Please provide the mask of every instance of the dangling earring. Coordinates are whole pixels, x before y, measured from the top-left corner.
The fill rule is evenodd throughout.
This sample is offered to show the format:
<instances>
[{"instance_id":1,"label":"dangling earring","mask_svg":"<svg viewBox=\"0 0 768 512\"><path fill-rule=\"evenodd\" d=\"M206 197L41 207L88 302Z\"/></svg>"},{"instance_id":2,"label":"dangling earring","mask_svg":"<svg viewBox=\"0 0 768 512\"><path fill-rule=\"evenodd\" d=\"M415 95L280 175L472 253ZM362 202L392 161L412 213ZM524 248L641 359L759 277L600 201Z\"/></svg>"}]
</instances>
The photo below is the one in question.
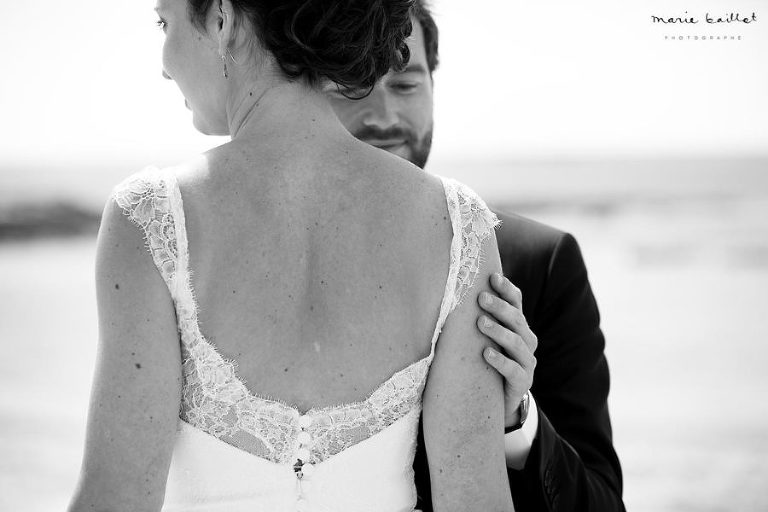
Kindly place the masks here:
<instances>
[{"instance_id":1,"label":"dangling earring","mask_svg":"<svg viewBox=\"0 0 768 512\"><path fill-rule=\"evenodd\" d=\"M226 80L228 77L227 64L225 55L221 55L221 57L223 64L223 76Z\"/></svg>"}]
</instances>

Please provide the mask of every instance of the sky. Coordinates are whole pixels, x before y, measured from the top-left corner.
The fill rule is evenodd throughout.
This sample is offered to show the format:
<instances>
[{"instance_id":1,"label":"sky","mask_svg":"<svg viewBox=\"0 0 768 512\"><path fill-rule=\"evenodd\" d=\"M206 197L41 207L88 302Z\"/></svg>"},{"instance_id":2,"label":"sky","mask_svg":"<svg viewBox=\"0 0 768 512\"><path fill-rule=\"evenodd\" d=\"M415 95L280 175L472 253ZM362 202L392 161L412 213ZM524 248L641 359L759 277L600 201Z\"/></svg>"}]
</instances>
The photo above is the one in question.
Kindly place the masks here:
<instances>
[{"instance_id":1,"label":"sky","mask_svg":"<svg viewBox=\"0 0 768 512\"><path fill-rule=\"evenodd\" d=\"M432 158L550 159L591 157L720 156L763 156L768 154L768 67L764 64L768 46L768 5L761 1L730 2L707 0L625 1L589 0L577 3L560 0L486 0L472 3L453 0L433 0L441 37L441 65L435 76L435 138ZM184 159L226 140L197 134L175 84L161 78L162 33L155 27L154 0L111 2L84 0L62 2L24 0L5 10L0 22L0 111L5 122L0 125L0 172L13 166L100 164L116 161L138 165L170 163ZM751 24L706 25L703 18L707 14L738 12L745 18L755 12L758 20ZM665 25L651 23L651 16L696 16L699 24ZM696 36L741 35L741 40L664 40L664 36Z\"/></svg>"}]
</instances>

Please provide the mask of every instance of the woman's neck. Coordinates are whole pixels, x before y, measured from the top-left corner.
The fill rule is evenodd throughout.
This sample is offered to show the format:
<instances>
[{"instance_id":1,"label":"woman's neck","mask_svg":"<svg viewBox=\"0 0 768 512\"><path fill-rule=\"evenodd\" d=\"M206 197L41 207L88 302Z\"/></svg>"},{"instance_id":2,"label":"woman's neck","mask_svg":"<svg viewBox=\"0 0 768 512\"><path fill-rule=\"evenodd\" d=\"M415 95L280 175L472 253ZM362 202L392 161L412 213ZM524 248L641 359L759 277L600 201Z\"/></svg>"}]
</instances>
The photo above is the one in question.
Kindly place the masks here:
<instances>
[{"instance_id":1,"label":"woman's neck","mask_svg":"<svg viewBox=\"0 0 768 512\"><path fill-rule=\"evenodd\" d=\"M232 141L243 141L253 139L263 141L284 135L294 140L311 132L329 134L346 131L336 116L329 102L323 93L306 85L299 81L291 82L284 80L278 80L265 85L241 88L239 94L233 98L227 112L229 131Z\"/></svg>"}]
</instances>

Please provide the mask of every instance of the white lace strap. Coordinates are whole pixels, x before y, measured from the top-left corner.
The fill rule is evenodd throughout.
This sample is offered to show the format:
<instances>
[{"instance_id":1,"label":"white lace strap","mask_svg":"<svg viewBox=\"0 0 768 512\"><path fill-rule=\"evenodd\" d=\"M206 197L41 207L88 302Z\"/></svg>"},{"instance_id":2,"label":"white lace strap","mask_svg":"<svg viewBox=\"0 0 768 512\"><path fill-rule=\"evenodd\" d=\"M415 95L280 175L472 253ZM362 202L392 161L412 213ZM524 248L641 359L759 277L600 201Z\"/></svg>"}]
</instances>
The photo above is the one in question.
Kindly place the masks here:
<instances>
[{"instance_id":1,"label":"white lace strap","mask_svg":"<svg viewBox=\"0 0 768 512\"><path fill-rule=\"evenodd\" d=\"M454 245L458 245L457 253L452 252L452 262L456 258L456 275L449 312L461 303L467 292L473 285L480 268L482 261L481 249L484 242L501 222L498 218L475 192L464 184L452 179L443 179L454 232Z\"/></svg>"},{"instance_id":2,"label":"white lace strap","mask_svg":"<svg viewBox=\"0 0 768 512\"><path fill-rule=\"evenodd\" d=\"M448 315L460 302L473 283L479 271L481 260L480 250L484 241L500 223L496 215L490 210L479 196L467 186L453 179L440 177L443 184L447 206L452 225L453 235L450 252L450 261L449 270L437 324L432 339L430 358L434 355L436 343Z\"/></svg>"},{"instance_id":3,"label":"white lace strap","mask_svg":"<svg viewBox=\"0 0 768 512\"><path fill-rule=\"evenodd\" d=\"M455 218L453 205L457 204L455 193L455 188L451 187L447 179L439 176L442 182L453 231L453 235L450 250L449 268L437 322L433 334L431 342L431 351L429 357L430 362L434 355L436 343L444 325L445 321L453 306L454 298L454 293L459 267L461 248L461 237L457 235L457 219Z\"/></svg>"},{"instance_id":4,"label":"white lace strap","mask_svg":"<svg viewBox=\"0 0 768 512\"><path fill-rule=\"evenodd\" d=\"M165 174L165 178L168 188L172 217L175 227L174 231L176 239L177 255L177 275L175 283L174 297L178 303L192 310L196 310L195 301L193 300L192 289L190 281L189 260L188 242L185 216L182 197L175 173L169 169Z\"/></svg>"},{"instance_id":5,"label":"white lace strap","mask_svg":"<svg viewBox=\"0 0 768 512\"><path fill-rule=\"evenodd\" d=\"M173 298L176 299L176 279L178 256L174 221L169 188L167 183L163 178L163 174L158 168L150 167L128 177L113 189L112 196L125 215L143 231L146 246L151 255Z\"/></svg>"}]
</instances>

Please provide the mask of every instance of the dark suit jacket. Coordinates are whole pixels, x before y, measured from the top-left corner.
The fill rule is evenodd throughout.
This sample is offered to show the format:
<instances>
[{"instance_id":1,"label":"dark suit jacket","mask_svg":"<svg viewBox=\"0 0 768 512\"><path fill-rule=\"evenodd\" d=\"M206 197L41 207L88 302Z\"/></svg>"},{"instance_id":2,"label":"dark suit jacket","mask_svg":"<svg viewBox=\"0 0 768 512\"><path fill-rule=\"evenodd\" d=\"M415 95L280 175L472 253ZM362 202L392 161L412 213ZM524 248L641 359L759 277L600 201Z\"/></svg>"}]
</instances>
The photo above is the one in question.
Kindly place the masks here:
<instances>
[{"instance_id":1,"label":"dark suit jacket","mask_svg":"<svg viewBox=\"0 0 768 512\"><path fill-rule=\"evenodd\" d=\"M609 388L609 372L604 353L604 338L599 326L599 312L588 281L587 272L577 242L571 235L520 216L499 214L502 224L496 232L504 275L522 290L524 313L539 342L536 353L537 365L531 390L538 406L539 420L538 432L523 471L507 470L516 510L520 512L535 511L623 511L621 468L613 446L607 399ZM420 509L432 512L428 467L421 429L414 466Z\"/></svg>"}]
</instances>

